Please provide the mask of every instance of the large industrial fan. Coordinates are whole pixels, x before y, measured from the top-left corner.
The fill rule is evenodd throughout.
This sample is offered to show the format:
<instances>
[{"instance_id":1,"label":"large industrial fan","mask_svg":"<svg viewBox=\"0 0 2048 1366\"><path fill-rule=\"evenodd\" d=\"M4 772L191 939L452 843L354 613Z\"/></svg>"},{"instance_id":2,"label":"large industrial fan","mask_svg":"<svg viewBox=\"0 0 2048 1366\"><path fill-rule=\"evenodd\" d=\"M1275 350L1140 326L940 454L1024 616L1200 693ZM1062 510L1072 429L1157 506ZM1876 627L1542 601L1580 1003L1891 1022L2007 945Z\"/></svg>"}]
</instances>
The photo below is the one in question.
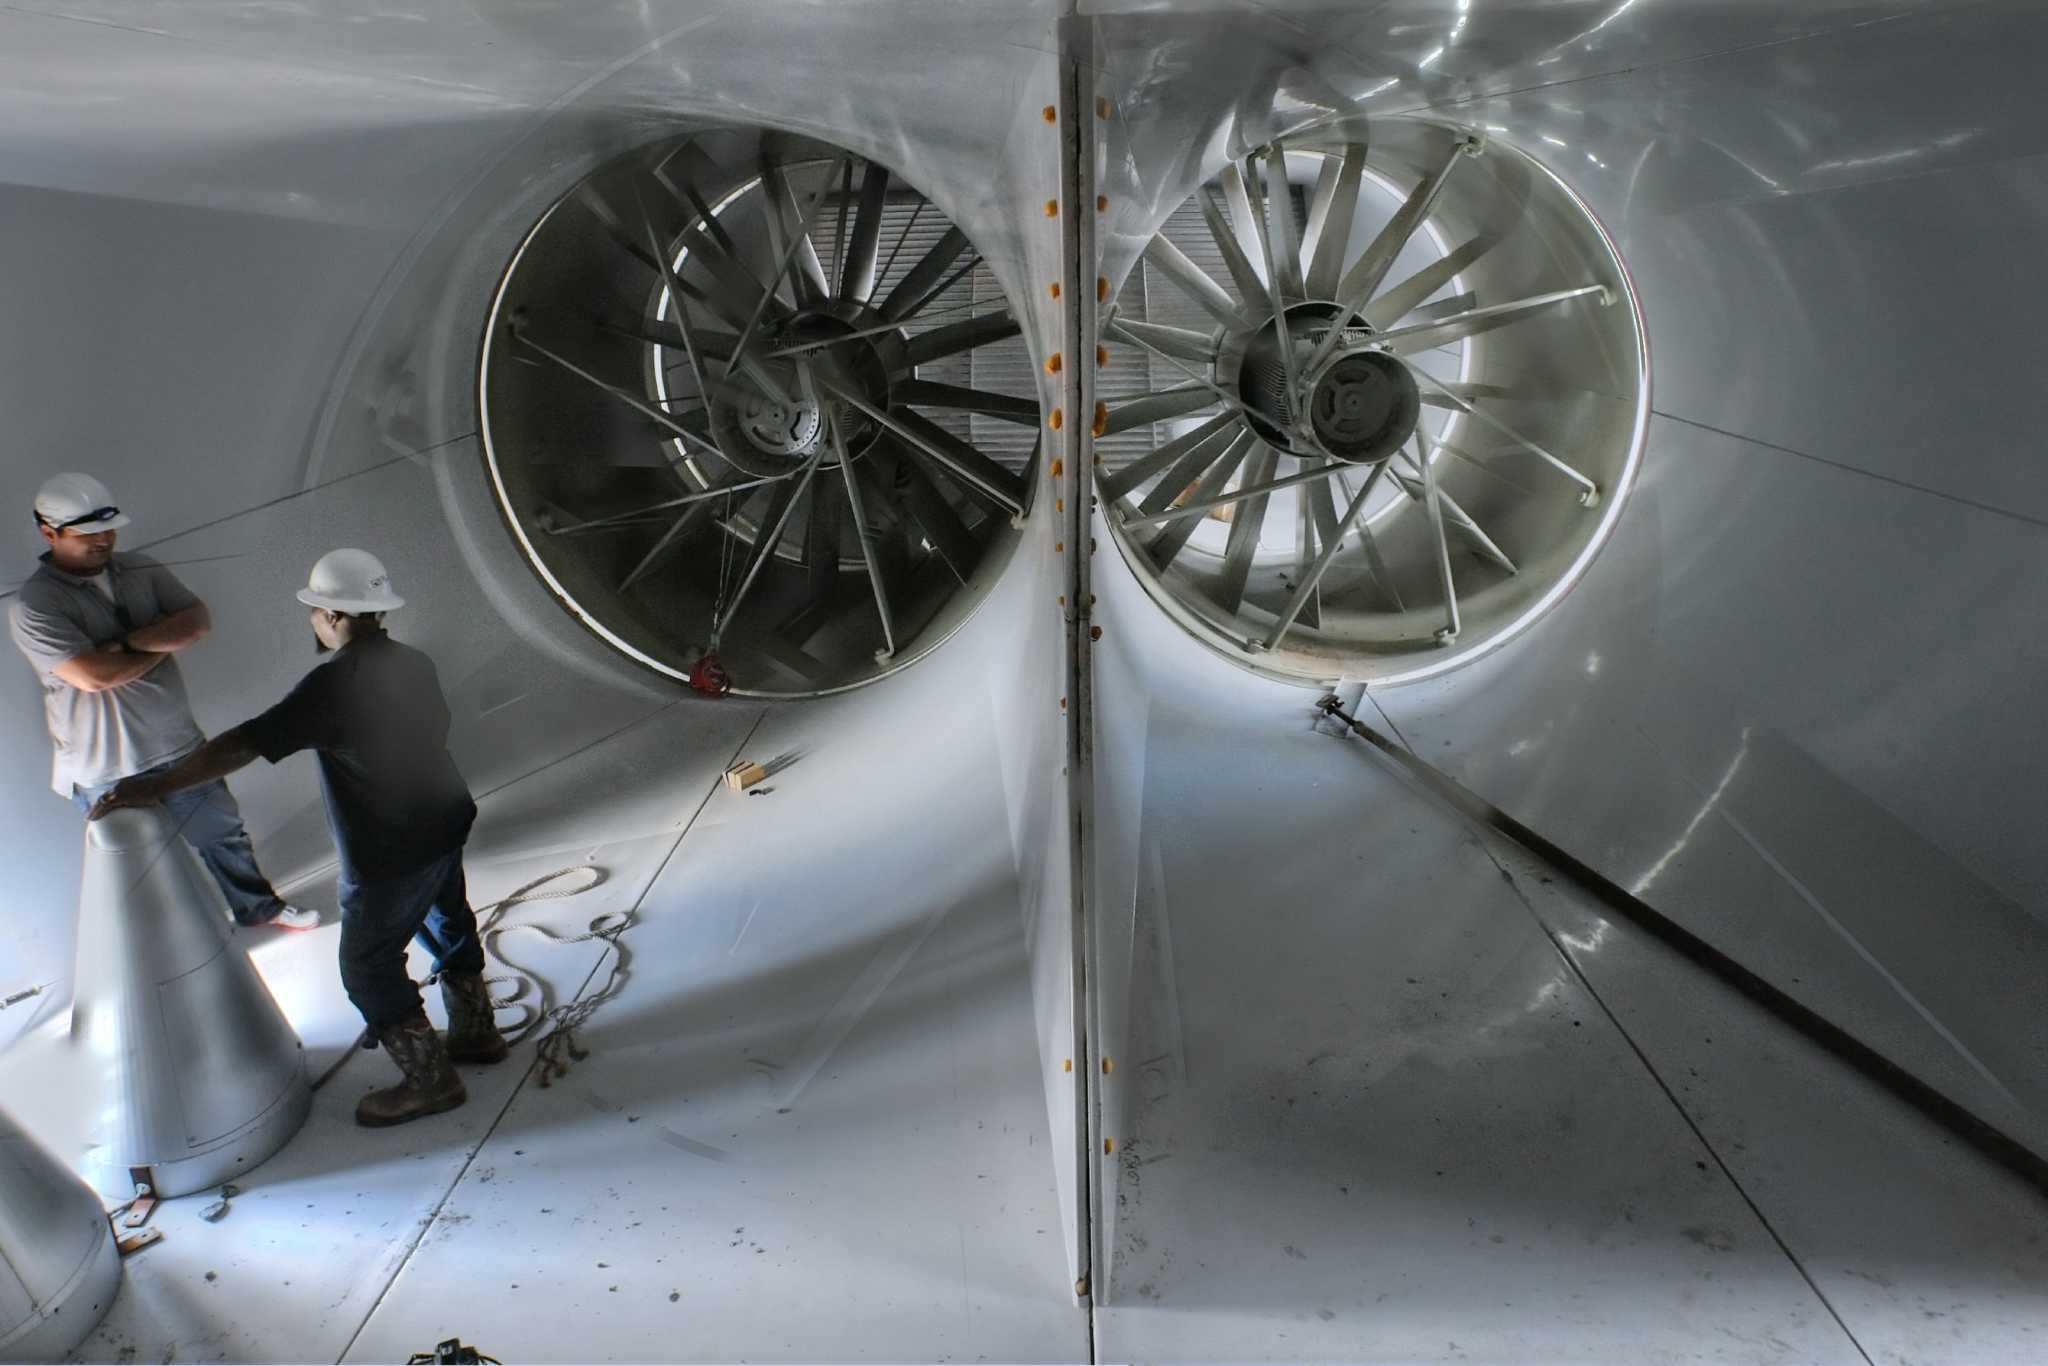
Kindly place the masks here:
<instances>
[{"instance_id":1,"label":"large industrial fan","mask_svg":"<svg viewBox=\"0 0 2048 1366\"><path fill-rule=\"evenodd\" d=\"M555 204L526 237L507 271L492 312L480 376L486 455L505 516L532 565L556 596L603 639L656 671L757 695L815 695L861 684L903 666L944 639L985 595L1008 556L1029 501L1040 426L1032 361L1008 302L973 242L922 194L876 162L807 138L720 128L665 141L604 164Z\"/></svg>"},{"instance_id":2,"label":"large industrial fan","mask_svg":"<svg viewBox=\"0 0 2048 1366\"><path fill-rule=\"evenodd\" d=\"M1604 232L1562 182L1534 160L1477 130L1417 120L1352 118L1250 149L1170 216L1105 312L1103 335L1118 357L1104 376L1105 410L1098 423L1098 490L1127 559L1158 601L1203 639L1251 668L1306 682L1424 677L1509 638L1560 597L1610 531L1639 454L1647 411L1644 348L1633 292Z\"/></svg>"}]
</instances>

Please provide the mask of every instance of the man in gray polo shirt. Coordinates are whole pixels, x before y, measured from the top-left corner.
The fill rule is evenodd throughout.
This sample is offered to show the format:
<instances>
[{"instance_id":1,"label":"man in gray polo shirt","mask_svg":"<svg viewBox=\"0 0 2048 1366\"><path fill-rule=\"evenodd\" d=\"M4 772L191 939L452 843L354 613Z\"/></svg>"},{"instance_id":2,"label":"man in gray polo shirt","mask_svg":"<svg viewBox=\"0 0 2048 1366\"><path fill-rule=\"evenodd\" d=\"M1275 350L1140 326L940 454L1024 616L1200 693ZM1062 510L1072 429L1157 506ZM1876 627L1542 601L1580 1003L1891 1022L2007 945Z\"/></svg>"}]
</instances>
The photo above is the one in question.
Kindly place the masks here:
<instances>
[{"instance_id":1,"label":"man in gray polo shirt","mask_svg":"<svg viewBox=\"0 0 2048 1366\"><path fill-rule=\"evenodd\" d=\"M85 811L120 779L167 769L206 740L192 715L175 654L209 634L208 608L165 567L142 555L115 552L116 530L128 523L103 485L88 475L71 473L54 476L37 492L35 522L49 548L35 573L19 590L9 616L12 636L41 683L54 754L52 786ZM238 923L306 930L319 924L317 913L284 904L259 868L233 796L217 781L167 798L165 806L218 883Z\"/></svg>"}]
</instances>

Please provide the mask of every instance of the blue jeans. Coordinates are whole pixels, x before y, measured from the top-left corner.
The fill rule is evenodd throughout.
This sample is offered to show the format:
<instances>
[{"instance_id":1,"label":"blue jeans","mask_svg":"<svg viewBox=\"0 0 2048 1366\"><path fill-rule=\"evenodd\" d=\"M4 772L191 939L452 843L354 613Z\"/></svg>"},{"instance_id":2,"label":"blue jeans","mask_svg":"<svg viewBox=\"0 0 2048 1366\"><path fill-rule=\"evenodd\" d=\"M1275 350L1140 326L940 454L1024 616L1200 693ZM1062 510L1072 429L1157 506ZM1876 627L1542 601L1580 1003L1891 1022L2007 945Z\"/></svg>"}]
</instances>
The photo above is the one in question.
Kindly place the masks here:
<instances>
[{"instance_id":1,"label":"blue jeans","mask_svg":"<svg viewBox=\"0 0 2048 1366\"><path fill-rule=\"evenodd\" d=\"M340 970L345 992L373 1030L398 1023L422 1009L421 993L407 971L406 948L415 938L434 955L433 971L482 972L486 965L475 918L467 899L460 846L428 864L396 876L359 880L345 864L337 887L342 915Z\"/></svg>"},{"instance_id":2,"label":"blue jeans","mask_svg":"<svg viewBox=\"0 0 2048 1366\"><path fill-rule=\"evenodd\" d=\"M218 780L167 795L161 802L186 842L194 848L225 896L236 922L245 926L266 924L283 910L285 906L258 865L235 800L223 781ZM87 811L113 784L73 789L73 802ZM159 774L173 765L166 764L144 771L148 774Z\"/></svg>"}]
</instances>

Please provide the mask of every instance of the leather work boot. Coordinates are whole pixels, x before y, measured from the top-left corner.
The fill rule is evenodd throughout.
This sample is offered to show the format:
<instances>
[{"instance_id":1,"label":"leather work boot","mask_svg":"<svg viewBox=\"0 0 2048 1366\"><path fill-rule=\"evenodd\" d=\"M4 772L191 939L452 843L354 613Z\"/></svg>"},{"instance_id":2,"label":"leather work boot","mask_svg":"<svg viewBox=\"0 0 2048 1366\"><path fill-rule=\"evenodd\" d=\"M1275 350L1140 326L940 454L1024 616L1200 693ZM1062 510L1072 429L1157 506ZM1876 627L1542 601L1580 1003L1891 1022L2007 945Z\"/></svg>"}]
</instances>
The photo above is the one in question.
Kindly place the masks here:
<instances>
[{"instance_id":1,"label":"leather work boot","mask_svg":"<svg viewBox=\"0 0 2048 1366\"><path fill-rule=\"evenodd\" d=\"M402 1084L369 1093L357 1104L356 1123L369 1127L385 1127L453 1109L465 1103L466 1091L437 1032L421 1009L403 1021L377 1029L377 1038L404 1075Z\"/></svg>"},{"instance_id":2,"label":"leather work boot","mask_svg":"<svg viewBox=\"0 0 2048 1366\"><path fill-rule=\"evenodd\" d=\"M440 987L449 1022L446 1040L447 1053L455 1062L485 1064L501 1062L508 1056L509 1046L496 1027L488 988L480 973L444 972L440 976Z\"/></svg>"}]
</instances>

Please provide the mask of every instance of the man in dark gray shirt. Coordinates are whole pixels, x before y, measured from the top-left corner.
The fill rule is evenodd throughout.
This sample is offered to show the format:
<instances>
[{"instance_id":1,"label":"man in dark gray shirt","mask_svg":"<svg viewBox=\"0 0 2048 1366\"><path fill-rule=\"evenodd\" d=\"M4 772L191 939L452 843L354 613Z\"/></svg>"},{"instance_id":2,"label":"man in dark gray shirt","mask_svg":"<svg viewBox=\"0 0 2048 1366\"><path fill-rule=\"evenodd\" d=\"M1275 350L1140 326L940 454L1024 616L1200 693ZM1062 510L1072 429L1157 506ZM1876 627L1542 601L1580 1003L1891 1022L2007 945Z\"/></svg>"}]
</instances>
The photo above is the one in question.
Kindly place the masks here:
<instances>
[{"instance_id":1,"label":"man in dark gray shirt","mask_svg":"<svg viewBox=\"0 0 2048 1366\"><path fill-rule=\"evenodd\" d=\"M205 638L211 628L207 607L165 567L141 555L115 552L117 530L128 523L104 486L90 476L72 473L48 479L35 499L35 524L49 546L35 574L21 587L9 613L12 639L34 669L44 695L46 721L53 743L52 787L85 810L118 780L167 768L200 746L205 738L192 715L175 654ZM166 804L186 841L194 847L221 889L238 924L309 930L319 924L317 913L285 905L260 869L234 799L223 782L214 782L179 794Z\"/></svg>"},{"instance_id":2,"label":"man in dark gray shirt","mask_svg":"<svg viewBox=\"0 0 2048 1366\"><path fill-rule=\"evenodd\" d=\"M369 1093L357 1106L357 1122L374 1127L400 1123L461 1105L467 1094L450 1061L492 1063L507 1057L508 1046L494 1025L477 922L467 899L461 853L476 815L475 805L446 745L450 716L431 658L389 638L382 615L403 605L380 562L365 551L344 548L320 559L301 593L321 652L332 652L271 709L210 741L166 772L121 782L91 810L94 818L118 807L170 800L179 791L226 776L260 757L274 763L298 751L315 750L340 865L341 977L350 999L404 1075L403 1084ZM406 946L416 939L431 952L450 1021L445 1046L425 1015L419 990L406 969Z\"/></svg>"}]
</instances>

